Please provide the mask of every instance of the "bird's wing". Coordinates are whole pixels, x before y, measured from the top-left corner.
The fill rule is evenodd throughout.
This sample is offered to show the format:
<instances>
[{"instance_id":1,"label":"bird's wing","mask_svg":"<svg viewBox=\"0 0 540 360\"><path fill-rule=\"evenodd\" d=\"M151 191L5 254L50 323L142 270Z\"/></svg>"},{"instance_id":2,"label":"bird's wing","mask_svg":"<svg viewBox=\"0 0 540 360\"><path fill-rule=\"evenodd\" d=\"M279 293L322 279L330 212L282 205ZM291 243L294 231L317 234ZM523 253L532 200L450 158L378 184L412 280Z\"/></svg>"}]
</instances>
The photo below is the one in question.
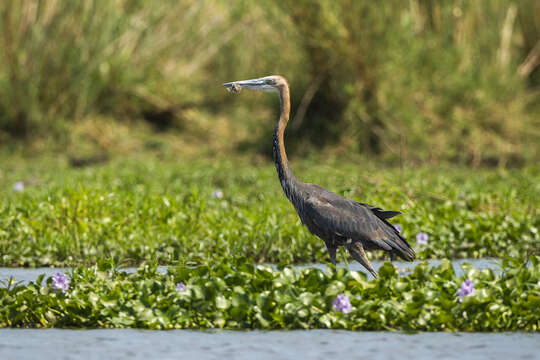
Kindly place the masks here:
<instances>
[{"instance_id":1,"label":"bird's wing","mask_svg":"<svg viewBox=\"0 0 540 360\"><path fill-rule=\"evenodd\" d=\"M414 258L414 253L405 239L401 237L395 228L385 220L398 214L398 212L388 211L344 198L328 190L313 184L309 184L310 190L304 206L305 213L319 226L339 236L367 242L367 248L371 246L388 251L394 250L408 258Z\"/></svg>"},{"instance_id":2,"label":"bird's wing","mask_svg":"<svg viewBox=\"0 0 540 360\"><path fill-rule=\"evenodd\" d=\"M382 220L385 220L396 216L401 214L401 212L397 211L391 211L380 209L382 208L372 206L364 203L356 202L355 203L361 206L364 206L370 209L376 216Z\"/></svg>"}]
</instances>

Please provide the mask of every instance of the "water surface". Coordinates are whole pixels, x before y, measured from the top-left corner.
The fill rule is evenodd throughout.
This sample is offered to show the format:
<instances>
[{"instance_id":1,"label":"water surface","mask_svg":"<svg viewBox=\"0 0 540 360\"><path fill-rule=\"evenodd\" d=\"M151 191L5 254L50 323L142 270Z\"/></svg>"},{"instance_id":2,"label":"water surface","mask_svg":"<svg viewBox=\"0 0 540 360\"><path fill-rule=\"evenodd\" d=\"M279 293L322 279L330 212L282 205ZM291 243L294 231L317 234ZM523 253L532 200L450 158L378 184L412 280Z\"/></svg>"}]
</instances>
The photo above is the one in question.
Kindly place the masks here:
<instances>
[{"instance_id":1,"label":"water surface","mask_svg":"<svg viewBox=\"0 0 540 360\"><path fill-rule=\"evenodd\" d=\"M29 283L31 281L35 281L40 274L46 274L47 277L54 275L56 272L69 273L72 268L10 268L0 267L0 281L4 281L12 277L17 282ZM496 272L501 272L500 259L461 259L452 261L453 266L457 276L463 275L463 271L461 265L466 262L470 263L477 269L491 269ZM409 274L420 261L408 262L402 262L396 261L392 263L397 267L399 272L404 275ZM337 265L340 267L347 267L351 270L366 272L366 270L359 264L355 262L347 264L341 263ZM313 267L323 270L326 268L326 264L309 264L305 265L293 266L299 269ZM437 266L441 264L441 260L429 260L429 266ZM375 261L372 264L376 271L385 262ZM136 267L119 269L122 271L131 272L136 271ZM167 272L167 266L161 266L157 269L163 273ZM369 273L368 280L373 278Z\"/></svg>"},{"instance_id":2,"label":"water surface","mask_svg":"<svg viewBox=\"0 0 540 360\"><path fill-rule=\"evenodd\" d=\"M408 334L389 332L354 332L331 330L282 331L194 331L190 330L156 331L127 329L105 330L13 329L0 329L0 359L131 359L247 359L275 360L282 359L332 359L336 360L355 359L413 359L417 360L468 359L540 359L540 334L516 333L428 333Z\"/></svg>"}]
</instances>

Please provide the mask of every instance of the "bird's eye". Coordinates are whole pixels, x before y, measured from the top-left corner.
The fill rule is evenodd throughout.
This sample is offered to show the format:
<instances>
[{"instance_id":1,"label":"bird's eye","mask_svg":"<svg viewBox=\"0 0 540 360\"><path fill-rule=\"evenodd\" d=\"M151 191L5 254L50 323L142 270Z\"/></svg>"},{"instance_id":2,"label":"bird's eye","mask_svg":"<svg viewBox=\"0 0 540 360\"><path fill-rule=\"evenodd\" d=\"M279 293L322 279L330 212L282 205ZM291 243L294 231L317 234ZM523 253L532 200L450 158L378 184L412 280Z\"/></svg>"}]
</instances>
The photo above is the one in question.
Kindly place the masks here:
<instances>
[{"instance_id":1,"label":"bird's eye","mask_svg":"<svg viewBox=\"0 0 540 360\"><path fill-rule=\"evenodd\" d=\"M273 80L271 79L267 79L266 81L265 79L265 84L269 85L273 85Z\"/></svg>"}]
</instances>

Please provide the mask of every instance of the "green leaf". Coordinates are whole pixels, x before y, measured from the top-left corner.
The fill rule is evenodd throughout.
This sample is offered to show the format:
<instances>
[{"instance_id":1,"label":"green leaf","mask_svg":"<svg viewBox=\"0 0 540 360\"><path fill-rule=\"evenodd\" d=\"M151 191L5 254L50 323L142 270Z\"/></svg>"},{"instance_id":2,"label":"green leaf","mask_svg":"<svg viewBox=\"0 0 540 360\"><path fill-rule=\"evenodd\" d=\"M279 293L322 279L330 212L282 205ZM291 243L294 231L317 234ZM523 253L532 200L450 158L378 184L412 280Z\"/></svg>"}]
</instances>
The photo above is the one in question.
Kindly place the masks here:
<instances>
[{"instance_id":1,"label":"green leaf","mask_svg":"<svg viewBox=\"0 0 540 360\"><path fill-rule=\"evenodd\" d=\"M218 295L215 300L216 302L216 307L223 310L228 308L230 305L230 303L224 296Z\"/></svg>"}]
</instances>

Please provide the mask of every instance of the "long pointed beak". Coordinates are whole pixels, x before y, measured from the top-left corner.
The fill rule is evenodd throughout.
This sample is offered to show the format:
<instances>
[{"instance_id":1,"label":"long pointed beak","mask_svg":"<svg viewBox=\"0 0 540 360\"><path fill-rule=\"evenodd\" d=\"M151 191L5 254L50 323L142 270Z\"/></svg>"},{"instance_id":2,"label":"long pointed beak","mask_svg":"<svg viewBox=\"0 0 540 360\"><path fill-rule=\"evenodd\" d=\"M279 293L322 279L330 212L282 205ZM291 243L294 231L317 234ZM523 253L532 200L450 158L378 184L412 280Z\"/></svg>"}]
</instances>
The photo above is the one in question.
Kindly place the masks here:
<instances>
[{"instance_id":1,"label":"long pointed beak","mask_svg":"<svg viewBox=\"0 0 540 360\"><path fill-rule=\"evenodd\" d=\"M228 89L226 90L234 92L238 92L243 88L257 90L263 90L265 87L265 83L264 79L251 79L249 80L244 80L225 83L222 84Z\"/></svg>"},{"instance_id":2,"label":"long pointed beak","mask_svg":"<svg viewBox=\"0 0 540 360\"><path fill-rule=\"evenodd\" d=\"M251 88L260 86L264 85L264 81L260 79L252 79L248 80L244 80L225 83L222 85L226 87L231 87L235 84L241 87L246 88Z\"/></svg>"}]
</instances>

